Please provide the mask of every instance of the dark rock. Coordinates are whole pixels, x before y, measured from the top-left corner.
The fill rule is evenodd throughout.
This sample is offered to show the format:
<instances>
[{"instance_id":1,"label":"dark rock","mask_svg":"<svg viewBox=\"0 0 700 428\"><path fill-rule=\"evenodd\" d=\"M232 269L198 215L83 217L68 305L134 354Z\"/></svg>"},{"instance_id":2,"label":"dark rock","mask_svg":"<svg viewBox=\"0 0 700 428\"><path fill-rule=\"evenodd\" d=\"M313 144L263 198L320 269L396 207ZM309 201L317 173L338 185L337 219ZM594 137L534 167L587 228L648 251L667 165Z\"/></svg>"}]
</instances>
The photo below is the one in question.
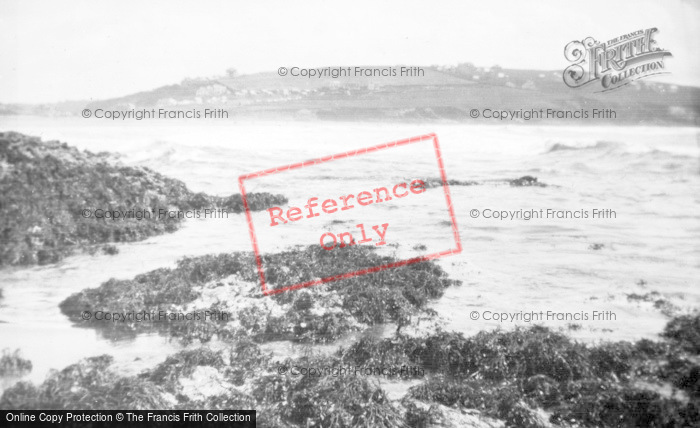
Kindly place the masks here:
<instances>
[{"instance_id":1,"label":"dark rock","mask_svg":"<svg viewBox=\"0 0 700 428\"><path fill-rule=\"evenodd\" d=\"M32 363L21 356L19 349L12 352L8 349L4 349L0 358L0 376L17 376L25 374L31 371L33 367Z\"/></svg>"},{"instance_id":2,"label":"dark rock","mask_svg":"<svg viewBox=\"0 0 700 428\"><path fill-rule=\"evenodd\" d=\"M665 328L663 336L672 340L679 344L683 349L696 355L700 354L700 315L696 314L676 317L669 322Z\"/></svg>"},{"instance_id":3,"label":"dark rock","mask_svg":"<svg viewBox=\"0 0 700 428\"><path fill-rule=\"evenodd\" d=\"M55 141L43 142L38 138L12 132L0 133L0 251L0 266L43 264L55 263L76 250L111 242L128 242L142 240L151 236L176 231L184 218L157 215L160 209L184 211L205 208L224 208L230 213L239 213L244 210L240 195L233 195L225 198L192 192L180 181L169 178L147 168L121 165L117 159L107 154L92 154ZM251 210L258 210L286 202L284 196L254 193L249 195ZM96 210L124 212L120 219L99 218ZM110 246L107 254L114 254Z\"/></svg>"},{"instance_id":4,"label":"dark rock","mask_svg":"<svg viewBox=\"0 0 700 428\"><path fill-rule=\"evenodd\" d=\"M546 187L546 184L538 182L537 177L529 176L524 176L516 179L509 180L509 185L517 187Z\"/></svg>"}]
</instances>

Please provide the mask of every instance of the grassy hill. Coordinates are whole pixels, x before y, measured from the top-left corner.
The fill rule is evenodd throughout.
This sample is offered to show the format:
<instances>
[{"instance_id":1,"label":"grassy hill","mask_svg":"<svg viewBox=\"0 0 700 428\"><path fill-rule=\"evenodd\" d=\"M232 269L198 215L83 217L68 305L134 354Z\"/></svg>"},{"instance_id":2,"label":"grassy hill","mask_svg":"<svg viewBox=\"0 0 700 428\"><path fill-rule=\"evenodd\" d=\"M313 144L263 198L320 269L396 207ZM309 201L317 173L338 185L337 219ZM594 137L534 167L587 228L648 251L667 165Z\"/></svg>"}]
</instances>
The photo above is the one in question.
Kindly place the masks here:
<instances>
[{"instance_id":1,"label":"grassy hill","mask_svg":"<svg viewBox=\"0 0 700 428\"><path fill-rule=\"evenodd\" d=\"M657 83L652 79L636 81L626 87L606 93L597 93L601 88L594 84L587 88L571 89L563 83L561 71L503 69L499 67L488 69L463 64L454 67L423 67L424 75L419 77L348 77L330 78L281 76L274 72L202 79L187 79L180 84L166 86L117 98L86 103L65 105L61 107L33 106L6 106L0 109L0 114L65 111L78 115L83 107L124 110L135 108L191 109L196 108L224 108L233 117L291 118L313 120L412 121L446 120L469 123L502 123L498 120L470 117L470 109L524 110L537 109L571 110L588 109L614 109L618 115L612 120L572 120L578 125L594 124L663 125L700 126L700 88ZM545 120L549 123L573 123L569 120ZM529 123L517 119L515 123Z\"/></svg>"}]
</instances>

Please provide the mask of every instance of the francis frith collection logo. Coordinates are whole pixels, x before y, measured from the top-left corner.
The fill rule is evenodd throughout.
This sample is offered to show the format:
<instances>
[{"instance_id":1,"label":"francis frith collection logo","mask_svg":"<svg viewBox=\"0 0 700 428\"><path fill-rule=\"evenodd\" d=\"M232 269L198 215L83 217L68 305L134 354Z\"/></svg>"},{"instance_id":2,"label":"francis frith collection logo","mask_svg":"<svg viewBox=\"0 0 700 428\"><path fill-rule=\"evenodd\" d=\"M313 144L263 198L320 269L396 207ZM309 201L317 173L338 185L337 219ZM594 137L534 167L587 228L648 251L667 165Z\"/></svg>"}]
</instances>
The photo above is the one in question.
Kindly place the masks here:
<instances>
[{"instance_id":1,"label":"francis frith collection logo","mask_svg":"<svg viewBox=\"0 0 700 428\"><path fill-rule=\"evenodd\" d=\"M599 92L604 92L620 88L636 80L659 74L667 74L664 60L665 56L671 56L670 52L658 47L654 38L657 28L644 29L625 34L602 43L590 37L581 40L568 43L565 48L565 57L571 64L564 70L563 79L566 85L572 88L579 88L594 82L599 82L602 88Z\"/></svg>"}]
</instances>

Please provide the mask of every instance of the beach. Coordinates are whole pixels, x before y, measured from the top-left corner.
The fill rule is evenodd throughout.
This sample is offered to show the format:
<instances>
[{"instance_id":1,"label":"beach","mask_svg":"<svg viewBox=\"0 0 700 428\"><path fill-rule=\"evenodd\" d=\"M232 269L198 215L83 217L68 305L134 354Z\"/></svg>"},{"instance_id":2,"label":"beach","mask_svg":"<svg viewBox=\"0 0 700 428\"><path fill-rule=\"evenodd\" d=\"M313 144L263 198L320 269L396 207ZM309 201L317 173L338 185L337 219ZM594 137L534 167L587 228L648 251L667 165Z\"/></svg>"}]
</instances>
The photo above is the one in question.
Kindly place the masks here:
<instances>
[{"instance_id":1,"label":"beach","mask_svg":"<svg viewBox=\"0 0 700 428\"><path fill-rule=\"evenodd\" d=\"M467 338L490 331L515 332L536 341L541 339L540 327L580 345L595 347L622 341L658 340L670 320L692 313L700 303L697 284L700 229L696 213L700 204L693 190L700 189L698 131L694 128L635 127L477 126L450 124L371 124L244 121L200 127L185 122L123 127L110 123L90 127L69 118L4 117L0 128L63 141L82 150L114 152L124 164L148 168L184 182L191 191L223 197L237 192L237 177L249 172L432 132L440 138L446 171L463 245L462 253L429 262L429 273L452 283L421 290L421 298L395 301L396 309L346 311L355 294L325 283L269 302L258 289L244 213L215 218L187 218L176 231L116 245L116 254L73 254L54 264L31 267L9 267L0 272L2 287L0 337L4 347L21 352L34 366L30 372L2 379L5 391L18 381L43 382L47 375L85 358L109 368L110 376L144 379L144 374L171 367L173 357L211 352L212 364L187 365L167 382L143 387L166 388L150 406L167 407L169 394L177 397L178 379L205 383L199 399L210 399L232 381L227 377L237 364L220 356L253 341L249 353L270 352L271 361L282 362L291 355L302 359L316 354L328 367L350 358L342 347L358 347L362 340L439 340L447 333ZM173 321L163 328L153 323L84 324L61 302L114 279L126 281L157 269L182 269L183 258L223 254L237 254L241 267L192 283L196 298L179 297L168 310L182 313L208 309L233 313L234 323L202 323L202 329ZM374 249L368 257L406 258L418 244L430 249L446 248L450 228L440 207L412 194L398 210L374 203L377 223L384 217L400 223L421 210L427 217L418 231L392 226L392 244ZM280 194L292 201L325 195L346 178L360 183L377 166L370 162L359 169L329 166L258 182L253 191ZM444 374L442 363L421 363L398 346L390 350L414 375L361 377L361 385L371 397L375 379L391 394L379 412L399 411L392 400L406 399L409 388L418 386L415 369ZM428 160L398 155L392 183L418 178L415 174ZM284 237L306 246L318 243L300 221L299 228L286 231ZM289 327L243 322L249 316L291 323ZM279 254L295 257L281 242L266 248L272 260ZM241 364L254 373L270 369L254 359ZM94 310L120 309L106 296ZM497 423L498 412L483 410L484 424ZM250 302L253 313L241 318L242 301ZM304 299L324 302L314 311ZM410 396L431 402L439 399L414 393ZM240 393L254 395L244 379ZM289 309L302 304L306 318ZM352 211L341 221L354 227ZM329 376L347 382L359 376ZM359 263L357 256L348 256L347 263ZM420 412L406 403L399 408ZM388 296L375 301L386 306ZM261 406L271 397L258 397ZM286 414L287 421L302 419ZM425 195L440 194L432 188Z\"/></svg>"}]
</instances>

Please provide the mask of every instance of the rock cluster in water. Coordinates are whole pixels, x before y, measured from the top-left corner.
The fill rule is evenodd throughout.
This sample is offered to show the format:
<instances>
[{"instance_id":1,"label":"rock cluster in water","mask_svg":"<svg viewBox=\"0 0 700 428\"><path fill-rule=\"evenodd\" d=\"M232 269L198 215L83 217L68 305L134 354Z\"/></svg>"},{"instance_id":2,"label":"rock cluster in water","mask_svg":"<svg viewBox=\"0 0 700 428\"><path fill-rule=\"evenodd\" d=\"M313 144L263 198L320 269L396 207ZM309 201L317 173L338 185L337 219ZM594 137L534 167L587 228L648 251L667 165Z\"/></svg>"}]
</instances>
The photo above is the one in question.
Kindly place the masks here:
<instances>
[{"instance_id":1,"label":"rock cluster in water","mask_svg":"<svg viewBox=\"0 0 700 428\"><path fill-rule=\"evenodd\" d=\"M257 285L252 254L236 253L183 259L175 269L159 269L126 281L112 280L69 297L61 306L64 313L83 326L104 329L129 329L135 333L154 330L149 323L103 323L79 321L79 312L86 309L127 310L138 308L188 311L200 307L232 313L228 320L208 323L167 323L155 327L160 333L190 343L198 341L203 345L169 356L165 362L132 378L119 375L111 366L110 357L88 359L53 374L40 386L20 382L0 398L0 407L109 408L257 408L260 426L281 427L327 426L428 427L545 427L690 426L700 418L700 315L681 315L669 321L660 341L616 342L588 345L575 342L562 333L541 326L480 333L471 337L441 329L429 310L428 302L441 296L447 287L459 285L431 261L264 298ZM312 247L267 256L266 264L271 283L303 279L312 265L326 274L336 269L358 268L392 259L366 247L351 247L334 254ZM332 352L275 357L262 350L261 344L282 340L316 343L336 342L356 332L353 340ZM413 382L403 398L391 400L379 380ZM363 372L379 367L414 368L384 376L333 374L345 367ZM405 327L382 339L365 333L372 325L389 323ZM328 372L317 376L293 374L305 368ZM219 339L216 351L205 345L215 336ZM102 397L89 403L85 397Z\"/></svg>"},{"instance_id":2,"label":"rock cluster in water","mask_svg":"<svg viewBox=\"0 0 700 428\"><path fill-rule=\"evenodd\" d=\"M181 181L166 177L148 168L122 165L112 154L83 151L56 141L43 142L38 138L14 132L0 133L0 266L44 264L56 262L80 248L95 251L95 247L109 243L137 241L156 235L176 230L184 218L152 215L147 218L125 216L117 220L97 217L95 210L130 212L185 211L218 207L232 213L244 211L240 195L218 197L190 191ZM285 197L264 193L248 195L251 209L256 210L286 202ZM102 252L112 254L118 251L112 246L104 246Z\"/></svg>"}]
</instances>

